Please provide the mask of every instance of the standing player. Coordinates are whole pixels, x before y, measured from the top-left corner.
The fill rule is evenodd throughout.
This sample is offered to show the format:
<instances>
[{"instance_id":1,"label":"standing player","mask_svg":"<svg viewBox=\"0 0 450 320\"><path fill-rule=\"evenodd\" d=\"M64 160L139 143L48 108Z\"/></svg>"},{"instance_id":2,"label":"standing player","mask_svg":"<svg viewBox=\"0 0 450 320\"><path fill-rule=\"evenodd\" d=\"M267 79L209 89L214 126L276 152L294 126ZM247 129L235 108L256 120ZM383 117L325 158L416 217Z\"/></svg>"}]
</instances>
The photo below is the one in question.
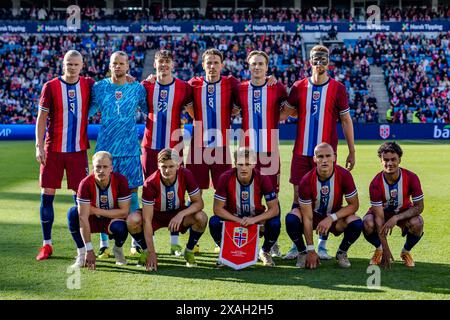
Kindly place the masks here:
<instances>
[{"instance_id":1,"label":"standing player","mask_svg":"<svg viewBox=\"0 0 450 320\"><path fill-rule=\"evenodd\" d=\"M167 50L159 50L155 55L156 81L143 81L142 83L146 90L147 100L149 108L149 113L142 143L142 163L145 180L158 169L157 157L160 151L166 148L174 148L182 155L183 144L181 126L181 113L184 106L192 101L192 91L190 86L184 81L174 78L172 74L174 65L173 58L173 54ZM171 253L178 256L182 254L182 248L179 244L178 232L171 232Z\"/></svg>"},{"instance_id":2,"label":"standing player","mask_svg":"<svg viewBox=\"0 0 450 320\"><path fill-rule=\"evenodd\" d=\"M143 189L142 199L143 205L142 214L139 210L128 217L128 229L144 250L140 257L138 265L146 265L147 270L157 270L157 257L154 246L153 235L159 228L168 227L170 231L185 232L190 229L189 239L184 252L187 267L197 266L194 255L194 248L206 228L207 220L206 214L202 211L204 204L197 184L193 174L187 169L179 166L181 162L177 151L170 149L164 149L157 154L158 169L146 179ZM185 201L185 194L188 193L191 204L187 207Z\"/></svg>"},{"instance_id":3,"label":"standing player","mask_svg":"<svg viewBox=\"0 0 450 320\"><path fill-rule=\"evenodd\" d=\"M296 267L316 269L319 262L319 258L315 251L313 241L313 229L319 234L324 235L330 232L337 236L344 232L343 239L336 254L336 258L340 267L347 268L351 266L347 256L348 249L359 237L363 228L363 223L356 213L359 207L359 202L357 192L353 178L349 171L335 164L335 151L329 143L320 143L314 150L316 167L304 176L299 185L299 198L300 208L295 208L286 217L286 224L287 232L299 251ZM347 206L342 205L343 196L346 200ZM303 241L303 233L306 239L307 247Z\"/></svg>"},{"instance_id":4,"label":"standing player","mask_svg":"<svg viewBox=\"0 0 450 320\"><path fill-rule=\"evenodd\" d=\"M395 142L384 142L378 150L378 156L381 161L383 171L375 176L370 185L370 195L371 207L364 218L364 235L368 242L375 246L376 250L370 262L371 266L380 264L384 267L389 267L393 258L387 240L388 233L391 234L392 230L396 225L400 227L402 231L402 236L406 236L406 241L401 254L401 258L407 267L414 267L415 264L410 253L411 249L418 243L423 234L424 221L421 215L424 208L424 196L421 187L420 181L417 175L410 171L399 167L403 153L401 147Z\"/></svg>"},{"instance_id":5,"label":"standing player","mask_svg":"<svg viewBox=\"0 0 450 320\"><path fill-rule=\"evenodd\" d=\"M252 149L256 151L257 160L256 169L260 170L261 174L268 176L277 193L279 192L280 172L280 166L278 125L280 120L281 111L283 108L283 114L291 112L284 107L288 97L286 89L282 83L278 82L272 86L268 86L266 78L269 62L269 57L265 52L256 50L249 53L247 57L247 61L251 75L251 79L241 84L238 89L238 93L237 106L241 108L242 118L242 127L245 139L244 144ZM273 256L281 256L279 248L276 243L271 250Z\"/></svg>"},{"instance_id":6,"label":"standing player","mask_svg":"<svg viewBox=\"0 0 450 320\"><path fill-rule=\"evenodd\" d=\"M303 176L314 167L313 159L315 146L323 142L329 143L337 154L338 137L337 132L337 121L341 121L344 135L349 149L349 154L346 160L346 168L351 171L355 164L355 154L353 124L350 116L346 90L344 85L329 77L327 73L329 62L329 51L325 46L317 45L310 50L310 63L312 67L312 77L295 82L290 92L288 102L292 108L290 116L298 116L298 127L291 165L290 183L294 186L294 198L292 208L298 207L298 186ZM327 235L322 235L319 241L318 254L321 259L331 259L326 250L326 243ZM294 245L284 259L294 259L298 253Z\"/></svg>"},{"instance_id":7,"label":"standing player","mask_svg":"<svg viewBox=\"0 0 450 320\"><path fill-rule=\"evenodd\" d=\"M127 72L129 69L128 57L126 53L121 51L116 51L111 55L109 68L112 76L95 83L92 90L92 97L90 115L101 112L102 122L100 131L97 140L96 151L107 151L111 153L113 157L113 165L115 172L121 173L128 179L128 183L131 190L131 212L133 212L139 207L137 194L137 190L143 183L139 141L135 117L137 110L140 108L142 112L146 114L148 110L146 102L146 93L144 87L137 82L127 83Z\"/></svg>"},{"instance_id":8,"label":"standing player","mask_svg":"<svg viewBox=\"0 0 450 320\"><path fill-rule=\"evenodd\" d=\"M128 235L127 225L125 220L128 215L131 197L126 177L118 173L113 172L113 160L111 154L103 151L99 151L92 157L93 165L93 173L81 181L79 186L77 195L78 205L71 208L68 212L68 225L72 236L77 246L77 258L72 267L84 267L85 265L91 269L95 269L95 263L96 261L91 240L91 234L102 232L111 235L115 241L115 245L113 250L117 265L125 265L126 261L124 256L122 247Z\"/></svg>"},{"instance_id":9,"label":"standing player","mask_svg":"<svg viewBox=\"0 0 450 320\"><path fill-rule=\"evenodd\" d=\"M80 76L83 65L82 55L77 50L70 50L65 54L63 62L63 75L44 84L39 103L39 108L36 126L36 158L40 165L40 176L41 196L40 217L44 241L36 260L44 260L49 258L53 253L51 234L54 217L53 201L56 193L56 189L60 189L65 169L67 178L67 188L74 190L74 200L76 205L76 191L81 180L87 175L89 171L86 151L89 147L87 132L88 115L91 87L95 83L93 79ZM47 133L44 146L44 136L47 128Z\"/></svg>"},{"instance_id":10,"label":"standing player","mask_svg":"<svg viewBox=\"0 0 450 320\"><path fill-rule=\"evenodd\" d=\"M259 171L255 169L256 163L256 155L252 149L241 147L236 150L234 155L236 168L231 169L223 174L219 180L219 185L214 197L214 216L211 217L209 223L210 232L217 245L220 246L222 231L222 221L231 221L238 222L245 226L256 224L264 224L264 236L265 240L259 253L259 257L265 266L275 266L270 251L277 240L280 233L281 225L279 215L279 204L276 193L268 176L261 175ZM267 205L267 211L262 202L263 197Z\"/></svg>"},{"instance_id":11,"label":"standing player","mask_svg":"<svg viewBox=\"0 0 450 320\"><path fill-rule=\"evenodd\" d=\"M221 76L221 71L223 67L223 55L221 51L212 48L205 51L202 56L202 64L206 77L194 77L189 82L193 90L193 101L185 107L194 120L194 130L188 155L187 168L196 174L196 180L198 181L200 189L208 189L210 185L210 171L214 189L217 188L220 175L231 168L231 159L229 153L229 140L228 133L231 123L231 117L239 80L232 76Z\"/></svg>"}]
</instances>

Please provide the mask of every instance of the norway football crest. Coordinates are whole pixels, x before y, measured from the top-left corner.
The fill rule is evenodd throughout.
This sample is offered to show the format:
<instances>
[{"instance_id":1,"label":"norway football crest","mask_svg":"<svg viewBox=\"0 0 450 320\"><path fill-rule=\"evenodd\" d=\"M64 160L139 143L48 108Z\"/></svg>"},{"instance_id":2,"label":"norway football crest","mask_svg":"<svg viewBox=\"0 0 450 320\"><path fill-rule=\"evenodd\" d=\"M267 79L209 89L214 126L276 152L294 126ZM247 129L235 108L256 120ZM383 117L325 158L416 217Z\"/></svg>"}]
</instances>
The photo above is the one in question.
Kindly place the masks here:
<instances>
[{"instance_id":1,"label":"norway football crest","mask_svg":"<svg viewBox=\"0 0 450 320\"><path fill-rule=\"evenodd\" d=\"M234 228L233 237L233 242L238 248L244 247L248 240L248 232L247 228L241 227L236 227Z\"/></svg>"},{"instance_id":2,"label":"norway football crest","mask_svg":"<svg viewBox=\"0 0 450 320\"><path fill-rule=\"evenodd\" d=\"M242 191L241 196L242 200L246 201L247 199L248 201L249 196L249 192L247 191Z\"/></svg>"},{"instance_id":3,"label":"norway football crest","mask_svg":"<svg viewBox=\"0 0 450 320\"><path fill-rule=\"evenodd\" d=\"M261 95L261 91L259 90L255 90L254 93L254 97L255 99L259 99Z\"/></svg>"},{"instance_id":4,"label":"norway football crest","mask_svg":"<svg viewBox=\"0 0 450 320\"><path fill-rule=\"evenodd\" d=\"M326 196L327 195L329 194L329 187L327 186L322 186L321 191L322 195Z\"/></svg>"},{"instance_id":5,"label":"norway football crest","mask_svg":"<svg viewBox=\"0 0 450 320\"><path fill-rule=\"evenodd\" d=\"M314 91L313 94L313 98L314 100L318 100L320 97L320 92L318 91Z\"/></svg>"},{"instance_id":6,"label":"norway football crest","mask_svg":"<svg viewBox=\"0 0 450 320\"><path fill-rule=\"evenodd\" d=\"M161 90L160 93L160 98L164 100L167 98L168 92L167 90Z\"/></svg>"},{"instance_id":7,"label":"norway football crest","mask_svg":"<svg viewBox=\"0 0 450 320\"><path fill-rule=\"evenodd\" d=\"M391 198L397 198L398 194L398 190L396 189L392 189L391 191L390 189L390 194Z\"/></svg>"},{"instance_id":8,"label":"norway football crest","mask_svg":"<svg viewBox=\"0 0 450 320\"><path fill-rule=\"evenodd\" d=\"M174 191L170 191L168 192L167 193L167 199L169 200L173 200L175 195Z\"/></svg>"},{"instance_id":9,"label":"norway football crest","mask_svg":"<svg viewBox=\"0 0 450 320\"><path fill-rule=\"evenodd\" d=\"M379 129L380 137L383 139L387 139L390 135L390 125L380 125Z\"/></svg>"},{"instance_id":10,"label":"norway football crest","mask_svg":"<svg viewBox=\"0 0 450 320\"><path fill-rule=\"evenodd\" d=\"M71 89L69 90L68 91L68 96L70 99L74 99L76 94L75 90Z\"/></svg>"},{"instance_id":11,"label":"norway football crest","mask_svg":"<svg viewBox=\"0 0 450 320\"><path fill-rule=\"evenodd\" d=\"M213 94L215 90L215 86L213 85L208 85L207 90L208 90L208 94Z\"/></svg>"},{"instance_id":12,"label":"norway football crest","mask_svg":"<svg viewBox=\"0 0 450 320\"><path fill-rule=\"evenodd\" d=\"M120 100L122 97L122 92L120 91L115 91L115 96L116 100Z\"/></svg>"},{"instance_id":13,"label":"norway football crest","mask_svg":"<svg viewBox=\"0 0 450 320\"><path fill-rule=\"evenodd\" d=\"M101 194L100 199L101 204L106 204L108 201L108 196L106 195L102 195Z\"/></svg>"}]
</instances>

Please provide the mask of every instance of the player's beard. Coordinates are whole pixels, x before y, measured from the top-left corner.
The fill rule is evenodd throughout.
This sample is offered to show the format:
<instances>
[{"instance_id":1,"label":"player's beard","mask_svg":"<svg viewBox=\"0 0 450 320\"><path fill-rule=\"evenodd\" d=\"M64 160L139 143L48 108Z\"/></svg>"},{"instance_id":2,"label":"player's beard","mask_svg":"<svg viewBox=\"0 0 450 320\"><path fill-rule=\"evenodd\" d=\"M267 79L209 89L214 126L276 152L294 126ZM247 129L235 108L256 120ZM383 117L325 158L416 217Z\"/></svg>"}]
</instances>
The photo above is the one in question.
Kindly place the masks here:
<instances>
[{"instance_id":1,"label":"player's beard","mask_svg":"<svg viewBox=\"0 0 450 320\"><path fill-rule=\"evenodd\" d=\"M114 71L113 76L118 79L123 78L126 76L126 72L124 71L117 71L119 72L115 72Z\"/></svg>"}]
</instances>

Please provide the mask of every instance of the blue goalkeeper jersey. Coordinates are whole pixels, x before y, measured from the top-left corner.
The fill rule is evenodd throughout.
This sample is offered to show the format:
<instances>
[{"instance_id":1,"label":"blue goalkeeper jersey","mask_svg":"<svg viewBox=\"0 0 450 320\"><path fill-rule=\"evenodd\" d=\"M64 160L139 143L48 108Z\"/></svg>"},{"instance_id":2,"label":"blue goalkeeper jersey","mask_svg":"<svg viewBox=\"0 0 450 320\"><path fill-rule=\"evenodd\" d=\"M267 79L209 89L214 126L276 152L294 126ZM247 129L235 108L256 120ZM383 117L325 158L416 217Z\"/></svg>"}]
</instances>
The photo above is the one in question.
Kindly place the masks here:
<instances>
[{"instance_id":1,"label":"blue goalkeeper jersey","mask_svg":"<svg viewBox=\"0 0 450 320\"><path fill-rule=\"evenodd\" d=\"M143 113L148 114L148 109L146 99L146 90L139 82L127 83L123 85L119 85L112 83L111 79L108 78L95 83L92 89L89 115L91 116L101 111L101 128L98 135L95 151L107 151L111 153L113 157L135 156L139 156L141 152L136 121L136 113L139 108Z\"/></svg>"}]
</instances>

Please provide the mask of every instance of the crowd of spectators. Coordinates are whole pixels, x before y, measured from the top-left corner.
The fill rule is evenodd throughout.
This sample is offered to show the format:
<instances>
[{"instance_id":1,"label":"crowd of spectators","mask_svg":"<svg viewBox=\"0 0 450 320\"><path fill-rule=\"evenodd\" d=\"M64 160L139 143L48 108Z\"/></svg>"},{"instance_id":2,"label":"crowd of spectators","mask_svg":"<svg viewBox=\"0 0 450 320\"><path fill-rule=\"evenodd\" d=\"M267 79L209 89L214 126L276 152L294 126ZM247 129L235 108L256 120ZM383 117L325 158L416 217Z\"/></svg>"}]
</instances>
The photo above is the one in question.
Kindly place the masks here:
<instances>
[{"instance_id":1,"label":"crowd of spectators","mask_svg":"<svg viewBox=\"0 0 450 320\"><path fill-rule=\"evenodd\" d=\"M47 81L61 74L63 53L71 49L79 50L85 58L84 74L99 80L105 77L108 72L109 57L112 52L118 50L126 51L130 58L130 74L139 79L141 79L144 60L144 56L147 44L140 36L115 37L103 36L78 36L19 35L15 36L0 36L0 65L3 75L0 79L0 123L10 123L14 124L29 123L35 123L37 114L39 97L43 84Z\"/></svg>"},{"instance_id":2,"label":"crowd of spectators","mask_svg":"<svg viewBox=\"0 0 450 320\"><path fill-rule=\"evenodd\" d=\"M352 15L349 8L347 9L304 7L300 9L268 8L244 8L232 9L216 8L211 1L203 13L199 8L185 9L163 9L160 4L153 4L149 7L139 8L130 7L118 8L111 11L93 6L81 7L81 19L89 21L107 20L120 21L198 21L207 20L241 22L334 22L366 20L372 13L357 11ZM445 20L450 18L450 6L439 6L436 11L426 6L406 6L401 9L391 7L381 8L381 18L385 21L400 21L404 22L419 21L428 21L436 19ZM19 12L4 8L0 9L0 20L33 20L42 21L65 20L68 14L62 9L49 9L45 7L32 6L31 8L21 8Z\"/></svg>"},{"instance_id":3,"label":"crowd of spectators","mask_svg":"<svg viewBox=\"0 0 450 320\"><path fill-rule=\"evenodd\" d=\"M141 37L137 35L124 37L98 36L4 36L0 38L0 65L5 74L0 80L0 123L34 123L36 115L38 99L42 84L61 73L62 52L73 48L79 50L86 58L84 73L99 80L108 74L108 58L112 51L123 50L130 55L130 73L140 81L142 77L144 54L147 49L168 49L174 52L175 62L175 76L184 80L202 74L201 51L214 46L224 53L224 75L233 75L242 80L251 79L245 59L251 50L262 50L269 54L269 72L289 89L296 80L310 76L309 60L302 56L300 34L280 34L276 35L242 35L214 36L210 35L152 36ZM436 38L409 34L377 34L355 40L346 40L343 45L334 44L330 49L330 76L346 85L353 121L359 123L378 122L378 108L369 79L371 65L378 65L383 69L391 107L387 114L387 120L395 123L416 122L450 122L450 70L448 62L450 55L450 32L440 34ZM99 122L99 118L94 118L93 123Z\"/></svg>"},{"instance_id":4,"label":"crowd of spectators","mask_svg":"<svg viewBox=\"0 0 450 320\"><path fill-rule=\"evenodd\" d=\"M448 123L450 111L450 69L449 65L450 53L450 32L441 34L435 38L428 38L423 35L387 35L381 34L376 36L377 46L382 54L380 62L384 72L386 84L392 109L388 114L388 120L397 123L417 122L428 123Z\"/></svg>"}]
</instances>

